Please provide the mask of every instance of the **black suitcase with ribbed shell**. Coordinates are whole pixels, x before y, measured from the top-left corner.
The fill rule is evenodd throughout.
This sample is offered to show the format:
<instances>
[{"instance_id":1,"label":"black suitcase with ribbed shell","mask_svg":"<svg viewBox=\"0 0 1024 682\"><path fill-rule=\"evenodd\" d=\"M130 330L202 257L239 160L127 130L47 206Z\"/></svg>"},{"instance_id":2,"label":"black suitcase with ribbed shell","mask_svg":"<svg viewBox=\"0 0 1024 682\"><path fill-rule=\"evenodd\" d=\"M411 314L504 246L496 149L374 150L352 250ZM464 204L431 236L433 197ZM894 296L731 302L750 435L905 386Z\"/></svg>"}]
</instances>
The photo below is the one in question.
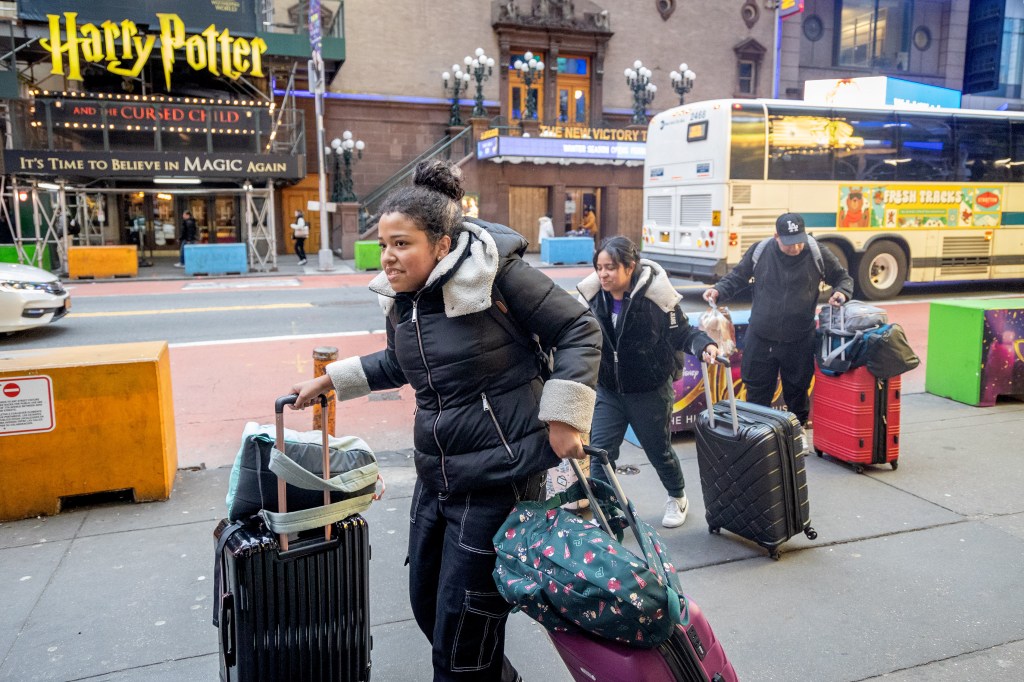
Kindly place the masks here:
<instances>
[{"instance_id":1,"label":"black suitcase with ribbed shell","mask_svg":"<svg viewBox=\"0 0 1024 682\"><path fill-rule=\"evenodd\" d=\"M802 531L812 541L818 535L810 524L808 495L804 461L808 451L807 437L797 418L791 413L736 400L731 380L727 382L730 400L720 402L697 416L695 430L697 457L709 532L718 533L723 528L764 547L772 558L779 559L779 545ZM702 364L706 397L711 406L706 365Z\"/></svg>"}]
</instances>

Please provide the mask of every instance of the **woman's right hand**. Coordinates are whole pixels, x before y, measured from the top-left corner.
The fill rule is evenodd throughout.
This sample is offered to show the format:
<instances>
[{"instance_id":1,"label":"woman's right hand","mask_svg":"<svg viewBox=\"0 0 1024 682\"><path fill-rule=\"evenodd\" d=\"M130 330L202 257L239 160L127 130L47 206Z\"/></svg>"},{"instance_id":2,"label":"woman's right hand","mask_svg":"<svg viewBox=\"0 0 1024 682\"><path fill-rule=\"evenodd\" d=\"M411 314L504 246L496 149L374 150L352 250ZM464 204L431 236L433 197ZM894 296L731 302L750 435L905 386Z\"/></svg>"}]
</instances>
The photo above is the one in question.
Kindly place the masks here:
<instances>
[{"instance_id":1,"label":"woman's right hand","mask_svg":"<svg viewBox=\"0 0 1024 682\"><path fill-rule=\"evenodd\" d=\"M329 375L325 374L317 378L295 384L290 391L298 396L291 408L300 410L312 405L318 401L320 395L325 395L331 391L333 386Z\"/></svg>"}]
</instances>

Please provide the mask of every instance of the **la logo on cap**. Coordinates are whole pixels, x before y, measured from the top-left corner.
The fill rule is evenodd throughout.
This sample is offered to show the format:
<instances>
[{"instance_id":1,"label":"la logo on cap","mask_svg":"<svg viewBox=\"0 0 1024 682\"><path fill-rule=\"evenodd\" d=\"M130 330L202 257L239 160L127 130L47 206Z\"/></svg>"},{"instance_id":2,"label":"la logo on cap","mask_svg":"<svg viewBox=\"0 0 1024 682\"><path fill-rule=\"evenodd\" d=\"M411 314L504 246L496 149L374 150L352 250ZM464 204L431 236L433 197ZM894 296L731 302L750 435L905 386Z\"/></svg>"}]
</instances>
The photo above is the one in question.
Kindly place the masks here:
<instances>
[{"instance_id":1,"label":"la logo on cap","mask_svg":"<svg viewBox=\"0 0 1024 682\"><path fill-rule=\"evenodd\" d=\"M791 233L795 233L799 232L800 228L798 224L797 224L791 220L787 220L788 230Z\"/></svg>"}]
</instances>

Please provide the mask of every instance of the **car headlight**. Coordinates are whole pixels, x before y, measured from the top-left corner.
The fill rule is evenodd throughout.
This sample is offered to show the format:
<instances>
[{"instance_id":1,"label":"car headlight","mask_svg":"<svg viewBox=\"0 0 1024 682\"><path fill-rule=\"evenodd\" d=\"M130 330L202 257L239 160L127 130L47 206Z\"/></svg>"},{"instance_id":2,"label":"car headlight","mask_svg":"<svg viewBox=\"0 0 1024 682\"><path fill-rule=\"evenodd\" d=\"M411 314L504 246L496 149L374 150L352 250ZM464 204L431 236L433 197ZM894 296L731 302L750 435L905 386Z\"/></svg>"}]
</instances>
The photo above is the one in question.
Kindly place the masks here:
<instances>
[{"instance_id":1,"label":"car headlight","mask_svg":"<svg viewBox=\"0 0 1024 682\"><path fill-rule=\"evenodd\" d=\"M13 291L22 290L34 290L45 291L57 295L62 294L64 290L60 282L34 282L12 281L2 281L0 284L0 289L5 289Z\"/></svg>"}]
</instances>

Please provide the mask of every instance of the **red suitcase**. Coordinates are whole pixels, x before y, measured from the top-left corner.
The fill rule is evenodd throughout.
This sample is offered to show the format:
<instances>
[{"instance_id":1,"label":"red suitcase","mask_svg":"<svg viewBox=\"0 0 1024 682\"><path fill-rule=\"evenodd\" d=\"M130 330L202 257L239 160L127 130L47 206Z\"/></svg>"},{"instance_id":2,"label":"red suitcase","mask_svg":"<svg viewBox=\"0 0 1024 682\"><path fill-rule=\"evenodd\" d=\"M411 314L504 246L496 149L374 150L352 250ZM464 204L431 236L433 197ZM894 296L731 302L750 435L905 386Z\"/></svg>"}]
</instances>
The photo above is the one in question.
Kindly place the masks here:
<instances>
[{"instance_id":1,"label":"red suitcase","mask_svg":"<svg viewBox=\"0 0 1024 682\"><path fill-rule=\"evenodd\" d=\"M829 376L816 369L811 416L813 427L813 445L819 457L825 455L853 464L855 471L862 472L865 465L888 463L895 470L898 466L899 449L901 377L897 376L887 380L878 379L864 367L859 367L836 376Z\"/></svg>"}]
</instances>

